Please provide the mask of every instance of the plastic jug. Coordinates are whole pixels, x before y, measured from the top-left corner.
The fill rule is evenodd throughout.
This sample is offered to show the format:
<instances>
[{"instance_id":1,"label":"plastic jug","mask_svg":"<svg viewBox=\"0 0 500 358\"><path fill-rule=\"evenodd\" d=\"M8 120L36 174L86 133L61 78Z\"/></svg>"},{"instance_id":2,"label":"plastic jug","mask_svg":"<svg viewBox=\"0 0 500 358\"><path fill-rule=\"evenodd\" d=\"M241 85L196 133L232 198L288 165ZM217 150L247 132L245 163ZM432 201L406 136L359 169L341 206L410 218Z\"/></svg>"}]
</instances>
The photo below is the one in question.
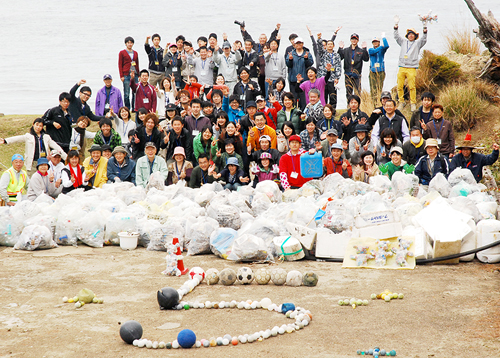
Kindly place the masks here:
<instances>
[{"instance_id":1,"label":"plastic jug","mask_svg":"<svg viewBox=\"0 0 500 358\"><path fill-rule=\"evenodd\" d=\"M321 153L317 152L313 154L305 153L300 156L300 166L301 176L305 178L320 178L323 174L323 158Z\"/></svg>"}]
</instances>

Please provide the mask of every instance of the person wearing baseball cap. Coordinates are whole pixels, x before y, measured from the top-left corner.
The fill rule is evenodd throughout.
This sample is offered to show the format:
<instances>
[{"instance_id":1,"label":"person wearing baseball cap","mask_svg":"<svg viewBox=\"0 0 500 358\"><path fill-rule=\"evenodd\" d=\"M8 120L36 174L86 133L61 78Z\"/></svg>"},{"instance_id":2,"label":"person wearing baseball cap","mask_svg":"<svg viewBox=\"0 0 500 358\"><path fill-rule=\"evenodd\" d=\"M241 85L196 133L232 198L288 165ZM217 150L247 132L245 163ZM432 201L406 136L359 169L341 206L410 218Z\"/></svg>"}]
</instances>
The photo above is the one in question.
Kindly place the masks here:
<instances>
[{"instance_id":1,"label":"person wearing baseball cap","mask_svg":"<svg viewBox=\"0 0 500 358\"><path fill-rule=\"evenodd\" d=\"M424 22L423 35L420 39L417 31L413 28L408 29L404 38L400 37L398 30L400 17L396 15L394 18L395 22L394 29L394 37L396 41L401 48L399 58L398 66L399 68L397 76L397 87L399 103L398 109L402 110L406 104L404 98L404 88L405 80L407 80L410 96L411 110L413 113L416 109L416 70L419 65L419 54L421 49L423 48L427 41L427 27Z\"/></svg>"},{"instance_id":2,"label":"person wearing baseball cap","mask_svg":"<svg viewBox=\"0 0 500 358\"><path fill-rule=\"evenodd\" d=\"M116 87L112 85L112 76L109 74L104 74L103 79L105 86L103 87L97 92L95 106L95 115L100 116L106 115L111 109L117 113L119 113L119 109L123 106L123 101L121 91Z\"/></svg>"},{"instance_id":3,"label":"person wearing baseball cap","mask_svg":"<svg viewBox=\"0 0 500 358\"><path fill-rule=\"evenodd\" d=\"M311 178L305 178L299 173L301 172L300 165L300 156L305 153L307 153L307 151L301 148L301 137L298 135L292 135L289 139L289 144L290 150L282 156L279 162L279 177L282 188L286 191L290 189L298 189L303 186L307 182L313 179Z\"/></svg>"},{"instance_id":4,"label":"person wearing baseball cap","mask_svg":"<svg viewBox=\"0 0 500 358\"><path fill-rule=\"evenodd\" d=\"M382 91L380 98L381 105L380 107L376 107L371 114L368 120L369 124L373 127L378 120L380 118L386 114L384 107L386 102L389 100L392 100L392 96L390 91ZM395 111L396 115L400 116L406 119L404 115L400 110L396 109Z\"/></svg>"},{"instance_id":5,"label":"person wearing baseball cap","mask_svg":"<svg viewBox=\"0 0 500 358\"><path fill-rule=\"evenodd\" d=\"M379 170L380 168L381 173L389 177L389 179L392 179L393 174L398 171L401 171L407 174L413 173L415 166L413 165L409 165L402 159L403 153L403 149L399 146L395 146L391 148L390 155L391 161L384 164L379 165Z\"/></svg>"},{"instance_id":6,"label":"person wearing baseball cap","mask_svg":"<svg viewBox=\"0 0 500 358\"><path fill-rule=\"evenodd\" d=\"M355 92L359 96L361 92L361 78L363 62L367 62L369 58L366 41L362 43L362 48L358 47L359 35L355 33L353 33L350 38L351 46L344 48L344 43L342 40L339 44L339 48L338 52L342 60L344 60L344 66L346 90L346 97L349 104L349 97Z\"/></svg>"},{"instance_id":7,"label":"person wearing baseball cap","mask_svg":"<svg viewBox=\"0 0 500 358\"><path fill-rule=\"evenodd\" d=\"M468 134L462 145L456 148L461 151L452 158L450 165L450 173L457 168L463 168L471 171L476 181L480 182L482 178L482 170L484 166L493 165L498 160L499 154L499 146L496 142L492 146L493 150L491 154L487 155L473 152L473 150L477 148L472 145L470 135Z\"/></svg>"},{"instance_id":8,"label":"person wearing baseball cap","mask_svg":"<svg viewBox=\"0 0 500 358\"><path fill-rule=\"evenodd\" d=\"M24 163L24 157L20 154L14 154L11 159L12 166L4 172L0 178L0 198L4 201L7 206L14 206L18 200L18 195L26 195L30 180L26 170L23 169Z\"/></svg>"},{"instance_id":9,"label":"person wearing baseball cap","mask_svg":"<svg viewBox=\"0 0 500 358\"><path fill-rule=\"evenodd\" d=\"M439 152L439 147L438 142L435 138L430 138L426 140L425 149L427 154L421 157L420 158L415 166L414 174L419 178L419 183L425 186L428 186L431 180L439 173L442 173L447 179L449 172L449 165L447 160Z\"/></svg>"},{"instance_id":10,"label":"person wearing baseball cap","mask_svg":"<svg viewBox=\"0 0 500 358\"><path fill-rule=\"evenodd\" d=\"M381 36L383 42L381 46L380 38L376 37L372 39L372 47L368 51L370 58L370 72L369 77L370 87L370 91L373 103L376 104L381 92L383 88L385 77L385 64L384 60L385 54L389 47L388 41L385 36L385 32L383 32Z\"/></svg>"},{"instance_id":11,"label":"person wearing baseball cap","mask_svg":"<svg viewBox=\"0 0 500 358\"><path fill-rule=\"evenodd\" d=\"M335 142L331 147L331 156L325 159L324 162L325 167L326 175L337 173L346 178L352 178L352 167L348 160L341 158L343 151L343 146Z\"/></svg>"},{"instance_id":12,"label":"person wearing baseball cap","mask_svg":"<svg viewBox=\"0 0 500 358\"><path fill-rule=\"evenodd\" d=\"M89 150L91 156L86 158L83 163L85 171L86 178L88 182L87 190L93 188L100 188L108 182L107 175L107 168L108 160L102 156L102 150L101 145L93 144Z\"/></svg>"},{"instance_id":13,"label":"person wearing baseball cap","mask_svg":"<svg viewBox=\"0 0 500 358\"><path fill-rule=\"evenodd\" d=\"M280 153L277 149L271 148L271 145L272 141L270 136L268 135L262 135L259 139L260 149L253 152L250 158L250 161L258 162L260 158L262 153L266 153L270 154L274 162L277 163L280 157Z\"/></svg>"},{"instance_id":14,"label":"person wearing baseball cap","mask_svg":"<svg viewBox=\"0 0 500 358\"><path fill-rule=\"evenodd\" d=\"M107 175L108 183L129 182L135 184L135 169L136 165L135 161L129 158L129 154L126 149L122 146L118 146L113 149L112 153L112 157L108 160L107 167Z\"/></svg>"},{"instance_id":15,"label":"person wearing baseball cap","mask_svg":"<svg viewBox=\"0 0 500 358\"><path fill-rule=\"evenodd\" d=\"M299 107L302 111L307 104L304 92L299 93L296 91L297 83L297 76L299 75L303 78L307 77L306 69L314 65L314 57L308 50L304 48L304 40L300 37L296 37L293 44L293 50L285 54L285 61L288 68L288 77L290 90L294 97L294 98L299 100Z\"/></svg>"},{"instance_id":16,"label":"person wearing baseball cap","mask_svg":"<svg viewBox=\"0 0 500 358\"><path fill-rule=\"evenodd\" d=\"M62 171L65 166L63 160L62 162L63 157L67 157L65 153L64 153L58 149L53 149L50 154L47 158L49 161L49 174L53 175L55 181L56 187L60 189L59 193L57 195L61 192L63 188L60 184L62 183Z\"/></svg>"},{"instance_id":17,"label":"person wearing baseball cap","mask_svg":"<svg viewBox=\"0 0 500 358\"><path fill-rule=\"evenodd\" d=\"M151 175L156 172L160 172L162 177L163 177L163 181L166 181L168 174L168 169L167 165L165 161L162 157L156 155L157 148L155 142L147 142L144 146L146 155L139 158L136 163L136 185L146 188L149 182Z\"/></svg>"}]
</instances>

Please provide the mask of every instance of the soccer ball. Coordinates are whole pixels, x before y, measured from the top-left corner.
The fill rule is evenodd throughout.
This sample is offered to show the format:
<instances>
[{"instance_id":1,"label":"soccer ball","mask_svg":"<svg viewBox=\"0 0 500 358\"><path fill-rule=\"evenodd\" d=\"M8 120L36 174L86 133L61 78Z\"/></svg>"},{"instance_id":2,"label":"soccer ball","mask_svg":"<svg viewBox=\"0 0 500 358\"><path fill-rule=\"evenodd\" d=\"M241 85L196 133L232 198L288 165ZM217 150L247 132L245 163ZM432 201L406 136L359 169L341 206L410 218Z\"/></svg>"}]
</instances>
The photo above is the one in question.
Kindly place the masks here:
<instances>
[{"instance_id":1,"label":"soccer ball","mask_svg":"<svg viewBox=\"0 0 500 358\"><path fill-rule=\"evenodd\" d=\"M302 285L302 273L298 271L294 270L289 272L288 273L286 279L286 285L288 286L297 287Z\"/></svg>"},{"instance_id":2,"label":"soccer ball","mask_svg":"<svg viewBox=\"0 0 500 358\"><path fill-rule=\"evenodd\" d=\"M238 269L237 278L240 283L244 285L249 284L254 280L254 275L252 269L248 267L242 267Z\"/></svg>"},{"instance_id":3,"label":"soccer ball","mask_svg":"<svg viewBox=\"0 0 500 358\"><path fill-rule=\"evenodd\" d=\"M273 270L271 274L271 278L272 282L276 285L282 285L286 282L287 274L286 270L285 270L282 268L278 268L274 270Z\"/></svg>"},{"instance_id":4,"label":"soccer ball","mask_svg":"<svg viewBox=\"0 0 500 358\"><path fill-rule=\"evenodd\" d=\"M226 286L233 285L236 280L237 276L236 272L232 269L230 268L226 268L221 271L219 275L219 279L222 284Z\"/></svg>"},{"instance_id":5,"label":"soccer ball","mask_svg":"<svg viewBox=\"0 0 500 358\"><path fill-rule=\"evenodd\" d=\"M189 276L192 280L193 279L198 276L199 276L200 280L200 282L204 280L205 276L205 271L200 267L193 267L189 272Z\"/></svg>"},{"instance_id":6,"label":"soccer ball","mask_svg":"<svg viewBox=\"0 0 500 358\"><path fill-rule=\"evenodd\" d=\"M257 270L255 274L255 280L258 284L263 285L268 284L271 278L271 275L269 270L265 268L261 268Z\"/></svg>"},{"instance_id":7,"label":"soccer ball","mask_svg":"<svg viewBox=\"0 0 500 358\"><path fill-rule=\"evenodd\" d=\"M213 268L210 269L205 272L205 277L208 285L213 285L218 283L219 281L219 272L217 269Z\"/></svg>"},{"instance_id":8,"label":"soccer ball","mask_svg":"<svg viewBox=\"0 0 500 358\"><path fill-rule=\"evenodd\" d=\"M305 286L312 287L317 285L318 281L318 276L316 273L312 272L305 272L303 276L303 285Z\"/></svg>"}]
</instances>

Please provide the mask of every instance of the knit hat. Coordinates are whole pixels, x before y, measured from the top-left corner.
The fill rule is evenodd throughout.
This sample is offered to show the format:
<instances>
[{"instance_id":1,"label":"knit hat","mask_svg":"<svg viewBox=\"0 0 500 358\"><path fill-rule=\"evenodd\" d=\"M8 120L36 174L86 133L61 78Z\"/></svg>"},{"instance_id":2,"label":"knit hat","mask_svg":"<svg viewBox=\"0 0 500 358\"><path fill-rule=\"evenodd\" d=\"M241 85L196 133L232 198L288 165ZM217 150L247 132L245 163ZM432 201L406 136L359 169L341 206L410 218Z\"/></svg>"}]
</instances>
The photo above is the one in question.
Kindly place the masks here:
<instances>
[{"instance_id":1,"label":"knit hat","mask_svg":"<svg viewBox=\"0 0 500 358\"><path fill-rule=\"evenodd\" d=\"M226 167L228 167L230 165L235 165L239 167L239 163L237 158L235 157L229 157L227 160Z\"/></svg>"},{"instance_id":2,"label":"knit hat","mask_svg":"<svg viewBox=\"0 0 500 358\"><path fill-rule=\"evenodd\" d=\"M301 139L299 135L293 135L289 138L289 142L295 141L299 141L297 142L301 143Z\"/></svg>"},{"instance_id":3,"label":"knit hat","mask_svg":"<svg viewBox=\"0 0 500 358\"><path fill-rule=\"evenodd\" d=\"M424 149L425 149L430 146L438 147L436 148L439 149L439 147L437 139L433 138L430 138L426 140L426 143Z\"/></svg>"},{"instance_id":4,"label":"knit hat","mask_svg":"<svg viewBox=\"0 0 500 358\"><path fill-rule=\"evenodd\" d=\"M47 158L39 158L37 162L37 166L36 166L38 170L38 168L39 166L43 164L49 165L49 162Z\"/></svg>"},{"instance_id":5,"label":"knit hat","mask_svg":"<svg viewBox=\"0 0 500 358\"><path fill-rule=\"evenodd\" d=\"M415 39L416 41L419 37L419 33L413 28L409 28L411 29L407 29L405 37L408 38L408 36L411 32L412 33L415 35Z\"/></svg>"},{"instance_id":6,"label":"knit hat","mask_svg":"<svg viewBox=\"0 0 500 358\"><path fill-rule=\"evenodd\" d=\"M264 153L261 153L260 157L261 161L263 159L267 159L272 160L272 156L271 154L267 152L262 152Z\"/></svg>"}]
</instances>

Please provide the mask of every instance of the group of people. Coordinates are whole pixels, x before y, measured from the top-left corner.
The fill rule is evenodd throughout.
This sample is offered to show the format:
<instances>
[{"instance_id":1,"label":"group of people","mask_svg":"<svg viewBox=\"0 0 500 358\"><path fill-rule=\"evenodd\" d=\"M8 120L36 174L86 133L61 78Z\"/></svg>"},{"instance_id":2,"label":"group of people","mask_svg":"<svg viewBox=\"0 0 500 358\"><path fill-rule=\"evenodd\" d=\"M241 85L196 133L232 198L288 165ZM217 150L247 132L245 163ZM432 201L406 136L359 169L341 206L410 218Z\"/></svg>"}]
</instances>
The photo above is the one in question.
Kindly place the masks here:
<instances>
[{"instance_id":1,"label":"group of people","mask_svg":"<svg viewBox=\"0 0 500 358\"><path fill-rule=\"evenodd\" d=\"M316 42L310 31L314 55L304 45L304 41L295 34L290 35L291 46L286 49L284 57L277 54L281 39L279 23L268 39L263 33L255 43L243 24L239 22L244 42L235 41L231 47L224 33L222 46L218 47L217 34L198 38L198 50L181 35L165 49L161 49L159 34L147 38L144 45L148 58L148 69L140 69L138 53L133 50L134 40L130 36L125 39L126 48L119 53L119 71L124 93L112 85L112 75L103 76L104 85L96 94L95 114L87 103L93 92L83 79L77 82L70 91L59 94L59 104L34 121L28 134L0 139L2 145L25 141L25 155L14 154L11 166L0 178L0 197L9 205L14 205L25 194L30 201L45 193L52 197L81 188L87 190L107 184L126 181L146 188L153 174L169 185L181 182L193 188L220 180L226 189L234 190L243 185L254 185L263 180L275 180L283 190L299 188L308 181L301 173L301 157L318 153L322 156L323 175L338 173L344 177L366 182L373 176L382 174L391 177L397 171L416 174L425 186L439 173L447 175L457 167L470 169L478 182L482 177L482 167L498 160L498 144L490 155L474 153L474 147L465 145L456 149L452 124L443 118L444 110L431 92L422 93L420 108L416 109L416 93L412 87L420 48L425 44L426 28L421 39L414 29L408 29L405 39L399 37L396 23L394 34L401 50L398 85L399 109L390 92L382 92L384 73L384 55L388 47L387 38L373 39L373 48L367 51L365 42L358 48L358 34L351 35L351 46L346 49L341 41L338 52L333 52L338 27L330 40L324 41L319 33ZM382 104L369 115L361 111L360 86L362 62L370 60L372 93ZM348 88L348 110L336 119L337 85L341 75L341 60L344 61L345 81ZM412 115L409 121L402 115L403 88L399 82L408 78ZM97 132L87 131L92 120L100 124ZM93 140L86 159L86 139ZM289 91L285 90L285 76L288 80Z\"/></svg>"}]
</instances>

